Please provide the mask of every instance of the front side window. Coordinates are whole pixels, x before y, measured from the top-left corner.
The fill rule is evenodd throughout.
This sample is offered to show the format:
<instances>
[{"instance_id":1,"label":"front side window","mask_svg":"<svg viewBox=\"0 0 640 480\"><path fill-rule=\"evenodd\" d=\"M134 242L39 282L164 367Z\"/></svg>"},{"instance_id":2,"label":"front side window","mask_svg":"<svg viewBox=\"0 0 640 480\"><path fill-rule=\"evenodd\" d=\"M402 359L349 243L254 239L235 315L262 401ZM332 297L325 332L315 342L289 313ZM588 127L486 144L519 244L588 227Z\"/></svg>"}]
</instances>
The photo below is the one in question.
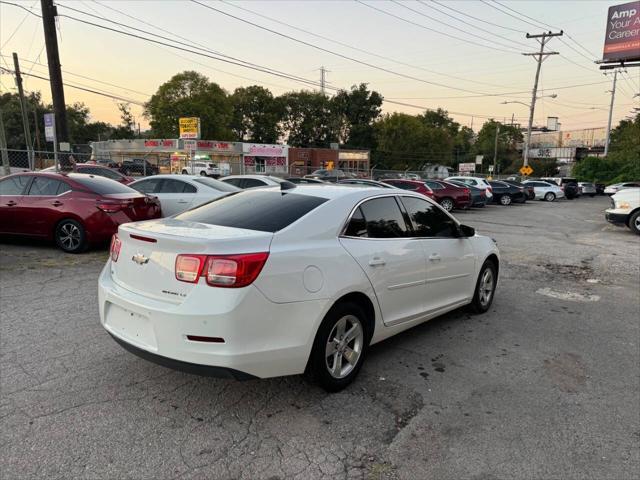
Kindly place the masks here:
<instances>
[{"instance_id":1,"label":"front side window","mask_svg":"<svg viewBox=\"0 0 640 480\"><path fill-rule=\"evenodd\" d=\"M0 195L21 195L28 182L30 177L26 175L19 175L3 179L0 183Z\"/></svg>"},{"instance_id":2,"label":"front side window","mask_svg":"<svg viewBox=\"0 0 640 480\"><path fill-rule=\"evenodd\" d=\"M402 197L402 202L406 209L412 224L415 236L422 237L431 237L452 238L457 236L457 226L454 220L439 208L428 201L413 197Z\"/></svg>"},{"instance_id":3,"label":"front side window","mask_svg":"<svg viewBox=\"0 0 640 480\"><path fill-rule=\"evenodd\" d=\"M151 179L143 180L130 185L133 189L139 192L147 194L154 193L158 185L161 181L161 179L155 179Z\"/></svg>"},{"instance_id":4,"label":"front side window","mask_svg":"<svg viewBox=\"0 0 640 480\"><path fill-rule=\"evenodd\" d=\"M397 202L394 197L384 197L370 200L362 204L360 208L366 222L367 236L370 238L393 238L406 237L408 233L408 229L405 221Z\"/></svg>"},{"instance_id":5,"label":"front side window","mask_svg":"<svg viewBox=\"0 0 640 480\"><path fill-rule=\"evenodd\" d=\"M251 178L244 178L242 184L242 188L262 187L266 185L266 183L260 180Z\"/></svg>"}]
</instances>

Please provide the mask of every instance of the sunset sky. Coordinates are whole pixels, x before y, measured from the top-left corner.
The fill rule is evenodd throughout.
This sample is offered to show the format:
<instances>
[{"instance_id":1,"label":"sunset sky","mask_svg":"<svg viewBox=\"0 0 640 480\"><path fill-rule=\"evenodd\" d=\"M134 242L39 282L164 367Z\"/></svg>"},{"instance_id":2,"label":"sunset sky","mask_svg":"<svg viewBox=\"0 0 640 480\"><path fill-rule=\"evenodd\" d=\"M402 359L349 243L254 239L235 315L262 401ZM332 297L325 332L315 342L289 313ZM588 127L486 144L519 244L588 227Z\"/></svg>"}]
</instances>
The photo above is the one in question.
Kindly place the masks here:
<instances>
[{"instance_id":1,"label":"sunset sky","mask_svg":"<svg viewBox=\"0 0 640 480\"><path fill-rule=\"evenodd\" d=\"M543 28L566 31L564 37L551 39L548 49L560 52L544 61L540 83L541 95L558 94L557 99L542 98L536 107L536 123L543 124L547 116L559 116L563 129L606 126L612 78L604 75L592 61L601 58L608 7L620 2L596 1L446 1L404 2L382 1L272 1L206 2L212 8L352 59L344 58L261 29L189 1L74 1L58 0L58 14L131 32L128 27L142 29L136 33L152 39L151 33L164 36L186 48L213 51L223 55L318 82L321 66L327 67L329 87L345 88L364 81L388 99L413 106L384 103L384 112L420 113L425 108L446 108L458 122L473 126L476 131L488 116L526 123L528 108L520 104L501 104L505 101L529 102L536 67L534 59L521 54L539 49L537 41L525 38L525 33L541 33ZM276 94L307 87L295 81L137 39L64 17L59 19L60 52L64 81L142 103L173 75L184 70L197 70L231 92L238 86L263 85ZM0 3L0 65L13 69L11 53L18 52L23 72L48 77L41 19L15 6ZM626 117L639 104L640 68L631 68L619 77L614 122ZM68 87L65 92L67 103L83 102L91 108L92 119L118 123L116 100ZM26 90L41 90L47 102L50 98L48 82L25 75ZM16 91L12 75L1 74L1 91ZM13 1L39 15L40 1ZM141 106L132 103L133 110L143 129L146 125ZM118 26L103 19L117 21L126 26Z\"/></svg>"}]
</instances>

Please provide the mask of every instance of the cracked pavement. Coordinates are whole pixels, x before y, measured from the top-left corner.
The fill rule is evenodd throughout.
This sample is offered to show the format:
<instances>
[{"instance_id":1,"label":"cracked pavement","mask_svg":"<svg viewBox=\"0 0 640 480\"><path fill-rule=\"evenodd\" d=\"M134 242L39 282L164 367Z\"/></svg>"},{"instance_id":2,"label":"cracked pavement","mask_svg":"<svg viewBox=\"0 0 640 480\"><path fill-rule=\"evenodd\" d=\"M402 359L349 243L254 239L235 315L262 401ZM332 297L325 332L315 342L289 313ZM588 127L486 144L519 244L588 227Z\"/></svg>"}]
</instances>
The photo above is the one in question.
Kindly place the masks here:
<instances>
[{"instance_id":1,"label":"cracked pavement","mask_svg":"<svg viewBox=\"0 0 640 480\"><path fill-rule=\"evenodd\" d=\"M373 347L357 381L342 393L328 394L298 376L242 382L185 375L147 362L121 349L99 325L95 282L108 253L98 250L79 256L66 255L47 244L19 241L0 244L0 476L7 479L45 478L138 479L338 479L342 478L459 479L637 479L640 468L640 238L623 229L606 224L603 213L609 198L600 197L550 203L537 202L456 213L459 219L497 240L503 257L496 299L489 313L477 317L459 309Z\"/></svg>"}]
</instances>

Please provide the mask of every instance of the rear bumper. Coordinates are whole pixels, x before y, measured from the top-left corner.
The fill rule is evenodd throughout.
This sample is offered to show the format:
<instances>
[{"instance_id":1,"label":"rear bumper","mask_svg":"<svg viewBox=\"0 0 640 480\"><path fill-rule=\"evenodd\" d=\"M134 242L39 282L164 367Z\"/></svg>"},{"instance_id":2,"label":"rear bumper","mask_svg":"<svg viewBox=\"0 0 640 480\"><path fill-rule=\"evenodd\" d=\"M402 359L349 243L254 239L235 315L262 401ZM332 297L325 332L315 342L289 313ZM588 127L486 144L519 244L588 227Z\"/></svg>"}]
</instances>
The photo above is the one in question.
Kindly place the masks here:
<instances>
[{"instance_id":1,"label":"rear bumper","mask_svg":"<svg viewBox=\"0 0 640 480\"><path fill-rule=\"evenodd\" d=\"M263 378L304 373L317 328L324 315L327 301L319 300L285 303L272 303L254 285L240 289L218 289L199 284L183 299L172 301L153 298L126 289L115 282L111 274L111 262L107 263L100 276L98 288L100 320L107 332L129 351L149 360L169 367L200 374L238 378ZM190 340L187 336L222 338L223 342L215 343Z\"/></svg>"}]
</instances>

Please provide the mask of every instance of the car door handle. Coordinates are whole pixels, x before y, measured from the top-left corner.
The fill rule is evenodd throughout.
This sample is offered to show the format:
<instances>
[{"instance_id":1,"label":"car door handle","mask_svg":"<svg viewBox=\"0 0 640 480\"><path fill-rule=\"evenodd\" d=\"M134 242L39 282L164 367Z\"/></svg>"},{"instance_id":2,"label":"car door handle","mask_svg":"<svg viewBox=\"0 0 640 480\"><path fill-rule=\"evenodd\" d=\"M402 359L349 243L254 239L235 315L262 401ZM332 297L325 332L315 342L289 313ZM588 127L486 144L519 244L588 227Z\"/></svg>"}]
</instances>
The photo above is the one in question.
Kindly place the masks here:
<instances>
[{"instance_id":1,"label":"car door handle","mask_svg":"<svg viewBox=\"0 0 640 480\"><path fill-rule=\"evenodd\" d=\"M439 261L441 260L441 256L439 254L435 253L429 256L429 260L432 261Z\"/></svg>"},{"instance_id":2,"label":"car door handle","mask_svg":"<svg viewBox=\"0 0 640 480\"><path fill-rule=\"evenodd\" d=\"M52 201L52 206L56 207L64 205L63 204L63 202L58 201L54 201L53 203Z\"/></svg>"},{"instance_id":3,"label":"car door handle","mask_svg":"<svg viewBox=\"0 0 640 480\"><path fill-rule=\"evenodd\" d=\"M370 266L383 266L387 263L386 262L384 259L377 257L373 257L375 258L371 258L368 263L369 263Z\"/></svg>"},{"instance_id":4,"label":"car door handle","mask_svg":"<svg viewBox=\"0 0 640 480\"><path fill-rule=\"evenodd\" d=\"M17 202L13 201L8 201L10 202L6 203L6 205L11 207L12 206L18 205L17 204Z\"/></svg>"}]
</instances>

